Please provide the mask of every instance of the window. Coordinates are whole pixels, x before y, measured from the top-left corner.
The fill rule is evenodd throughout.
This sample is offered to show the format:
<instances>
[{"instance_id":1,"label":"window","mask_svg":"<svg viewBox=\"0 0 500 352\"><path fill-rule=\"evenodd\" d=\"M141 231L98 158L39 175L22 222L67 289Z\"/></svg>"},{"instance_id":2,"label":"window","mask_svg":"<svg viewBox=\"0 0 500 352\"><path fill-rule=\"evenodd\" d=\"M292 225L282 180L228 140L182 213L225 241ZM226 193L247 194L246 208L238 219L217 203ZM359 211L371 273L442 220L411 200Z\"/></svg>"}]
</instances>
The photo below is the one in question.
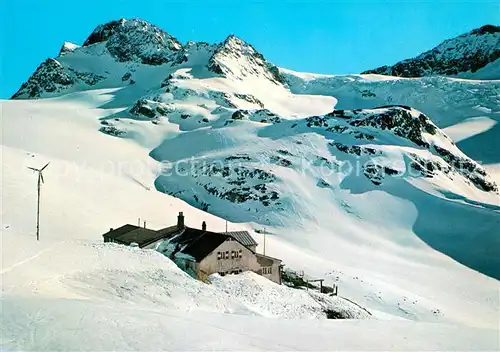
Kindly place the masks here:
<instances>
[{"instance_id":1,"label":"window","mask_svg":"<svg viewBox=\"0 0 500 352\"><path fill-rule=\"evenodd\" d=\"M222 257L221 252L217 252L217 259L220 260L221 260Z\"/></svg>"},{"instance_id":2,"label":"window","mask_svg":"<svg viewBox=\"0 0 500 352\"><path fill-rule=\"evenodd\" d=\"M262 273L263 275L267 275L272 273L271 267L265 267L263 268L262 269Z\"/></svg>"},{"instance_id":3,"label":"window","mask_svg":"<svg viewBox=\"0 0 500 352\"><path fill-rule=\"evenodd\" d=\"M236 255L236 252L235 251L231 251L231 258L234 259Z\"/></svg>"},{"instance_id":4,"label":"window","mask_svg":"<svg viewBox=\"0 0 500 352\"><path fill-rule=\"evenodd\" d=\"M226 251L225 254L225 259L229 259L229 251Z\"/></svg>"},{"instance_id":5,"label":"window","mask_svg":"<svg viewBox=\"0 0 500 352\"><path fill-rule=\"evenodd\" d=\"M238 256L240 258L242 258L242 251L240 248Z\"/></svg>"}]
</instances>

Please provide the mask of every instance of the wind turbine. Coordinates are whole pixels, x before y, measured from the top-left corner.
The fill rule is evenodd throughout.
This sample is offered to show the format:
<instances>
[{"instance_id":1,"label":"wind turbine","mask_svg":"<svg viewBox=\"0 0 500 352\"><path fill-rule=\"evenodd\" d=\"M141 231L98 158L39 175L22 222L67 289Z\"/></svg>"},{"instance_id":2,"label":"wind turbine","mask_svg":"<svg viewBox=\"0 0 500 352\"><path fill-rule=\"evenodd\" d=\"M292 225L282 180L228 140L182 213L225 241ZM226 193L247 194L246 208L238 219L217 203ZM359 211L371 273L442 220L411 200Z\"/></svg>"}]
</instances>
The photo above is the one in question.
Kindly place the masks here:
<instances>
[{"instance_id":1,"label":"wind turbine","mask_svg":"<svg viewBox=\"0 0 500 352\"><path fill-rule=\"evenodd\" d=\"M44 183L43 175L42 173L45 168L51 163L49 162L44 166L40 169L29 167L28 168L36 172L38 172L37 191L37 231L36 229L37 242L39 239L39 223L40 203L40 198L41 184Z\"/></svg>"}]
</instances>

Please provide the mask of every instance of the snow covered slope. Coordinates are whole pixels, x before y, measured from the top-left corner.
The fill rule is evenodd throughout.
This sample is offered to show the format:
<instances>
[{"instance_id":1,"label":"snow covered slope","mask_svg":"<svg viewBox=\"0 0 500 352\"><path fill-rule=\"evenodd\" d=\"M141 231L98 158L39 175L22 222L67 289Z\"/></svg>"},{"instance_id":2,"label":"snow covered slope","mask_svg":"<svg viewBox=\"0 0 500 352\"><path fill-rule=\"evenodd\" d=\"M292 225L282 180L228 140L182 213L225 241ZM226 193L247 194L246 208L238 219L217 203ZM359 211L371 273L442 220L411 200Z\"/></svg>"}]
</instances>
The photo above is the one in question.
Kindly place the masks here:
<instances>
[{"instance_id":1,"label":"snow covered slope","mask_svg":"<svg viewBox=\"0 0 500 352\"><path fill-rule=\"evenodd\" d=\"M384 66L363 72L362 74L379 74L392 76L415 77L442 75L455 76L464 78L485 79L500 79L498 68L500 55L500 26L486 25L452 39L446 40L431 50L423 53L416 57L399 62L392 66Z\"/></svg>"},{"instance_id":2,"label":"snow covered slope","mask_svg":"<svg viewBox=\"0 0 500 352\"><path fill-rule=\"evenodd\" d=\"M48 315L56 318L64 307L58 299L87 300L75 305L75 310L98 311L101 302L111 303L116 298L138 296L140 312L149 312L154 301L169 311L199 305L205 311L289 317L290 308L277 302L269 309L253 298L232 292L235 304L217 305L210 290L199 304L192 295L164 297L151 280L136 282L160 258L138 255L131 259L138 270L127 266L106 274L116 257L120 262L130 253L97 244L108 228L143 219L154 229L173 224L178 211L185 211L187 226L199 227L205 218L209 228L222 231L227 218L231 229L266 230L266 254L282 258L287 266L340 285L340 294L367 308L376 319L398 319L437 323L444 335L449 323L466 326L463 344L470 340L475 327L489 349L493 329L498 328L499 235L500 205L497 185L483 166L461 150L442 128L458 134L476 113L485 115L476 125L474 134L494 130L498 116L497 82L473 82L440 78L407 79L374 75L322 76L278 70L250 45L232 35L218 45L191 42L184 45L151 24L138 20L119 20L98 27L82 47L65 43L58 57L42 64L10 101L2 101L2 148L4 171L2 175L2 240L9 248L2 247L2 258L9 258L1 281L9 305L19 296L27 296L26 302L12 304L8 314L29 316L38 304L49 301ZM42 195L42 243L33 253L25 240L33 233L35 192L33 176L25 166L38 166L50 160ZM214 287L222 291L278 293L252 276L230 280L214 278ZM36 264L60 244L77 263L69 266L65 255L54 255L39 273ZM149 294L123 284L129 281L152 286ZM318 308L310 301L302 301L307 308L303 318ZM439 345L433 342L430 346L452 349L455 340ZM115 314L125 303L109 306L109 314ZM100 262L88 268L81 268L87 260ZM428 332L436 325L415 324ZM53 265L67 268L53 276ZM129 315L142 322L151 315ZM264 236L253 233L262 246ZM288 327L293 334L301 324ZM223 318L212 316L215 326ZM380 330L391 325L381 321ZM412 345L394 343L402 349ZM328 349L325 344L310 348Z\"/></svg>"},{"instance_id":3,"label":"snow covered slope","mask_svg":"<svg viewBox=\"0 0 500 352\"><path fill-rule=\"evenodd\" d=\"M496 80L487 81L458 79L443 77L426 77L414 79L376 75L321 75L301 73L280 69L291 91L297 94L315 94L323 96L334 96L338 101L337 108L345 109L368 108L375 106L394 104L400 104L410 106L430 116L434 123L454 139L460 149L473 159L483 164L486 168L500 163L499 145L500 133L500 81Z\"/></svg>"}]
</instances>

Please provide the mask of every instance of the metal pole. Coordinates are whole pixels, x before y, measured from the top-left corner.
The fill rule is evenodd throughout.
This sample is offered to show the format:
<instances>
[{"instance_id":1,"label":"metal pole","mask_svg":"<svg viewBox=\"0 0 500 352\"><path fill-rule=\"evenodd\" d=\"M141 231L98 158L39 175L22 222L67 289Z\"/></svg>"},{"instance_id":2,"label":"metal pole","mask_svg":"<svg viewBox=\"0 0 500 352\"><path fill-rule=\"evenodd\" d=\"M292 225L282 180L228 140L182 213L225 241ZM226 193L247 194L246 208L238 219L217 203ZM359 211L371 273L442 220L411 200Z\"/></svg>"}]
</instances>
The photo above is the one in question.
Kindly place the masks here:
<instances>
[{"instance_id":1,"label":"metal pole","mask_svg":"<svg viewBox=\"0 0 500 352\"><path fill-rule=\"evenodd\" d=\"M39 222L40 216L39 218L40 210L40 192L41 186L40 181L41 183L41 177L40 172L38 176L37 193L37 232L36 230L37 241L39 241Z\"/></svg>"},{"instance_id":2,"label":"metal pole","mask_svg":"<svg viewBox=\"0 0 500 352\"><path fill-rule=\"evenodd\" d=\"M265 256L266 244L266 230L264 227L264 238L263 249L263 253Z\"/></svg>"}]
</instances>

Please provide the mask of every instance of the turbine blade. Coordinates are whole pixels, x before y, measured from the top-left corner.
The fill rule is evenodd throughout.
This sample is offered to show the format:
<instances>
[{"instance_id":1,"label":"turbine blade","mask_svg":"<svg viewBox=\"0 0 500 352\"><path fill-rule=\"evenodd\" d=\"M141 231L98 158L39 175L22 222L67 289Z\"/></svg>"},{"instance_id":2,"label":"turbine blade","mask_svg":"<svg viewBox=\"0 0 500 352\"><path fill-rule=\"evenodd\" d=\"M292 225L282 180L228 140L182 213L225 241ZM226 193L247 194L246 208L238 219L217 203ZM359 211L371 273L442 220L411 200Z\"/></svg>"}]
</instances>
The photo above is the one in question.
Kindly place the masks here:
<instances>
[{"instance_id":1,"label":"turbine blade","mask_svg":"<svg viewBox=\"0 0 500 352\"><path fill-rule=\"evenodd\" d=\"M41 181L43 184L44 182L43 174L42 173L38 174L40 175Z\"/></svg>"},{"instance_id":2,"label":"turbine blade","mask_svg":"<svg viewBox=\"0 0 500 352\"><path fill-rule=\"evenodd\" d=\"M36 169L31 167L28 167L28 169L30 169L34 171L40 171Z\"/></svg>"},{"instance_id":3,"label":"turbine blade","mask_svg":"<svg viewBox=\"0 0 500 352\"><path fill-rule=\"evenodd\" d=\"M49 161L40 171L43 171L50 163Z\"/></svg>"}]
</instances>

